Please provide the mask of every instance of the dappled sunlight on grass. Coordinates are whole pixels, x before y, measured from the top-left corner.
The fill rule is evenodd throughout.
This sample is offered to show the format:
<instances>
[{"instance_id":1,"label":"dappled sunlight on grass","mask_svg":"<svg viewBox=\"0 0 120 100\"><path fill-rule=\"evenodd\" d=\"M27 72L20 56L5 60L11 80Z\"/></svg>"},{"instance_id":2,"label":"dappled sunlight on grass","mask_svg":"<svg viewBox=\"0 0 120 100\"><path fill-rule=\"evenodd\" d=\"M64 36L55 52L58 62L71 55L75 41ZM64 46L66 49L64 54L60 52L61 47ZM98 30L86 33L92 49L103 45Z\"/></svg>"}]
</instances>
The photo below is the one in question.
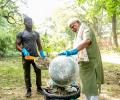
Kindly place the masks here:
<instances>
[{"instance_id":1,"label":"dappled sunlight on grass","mask_svg":"<svg viewBox=\"0 0 120 100\"><path fill-rule=\"evenodd\" d=\"M120 98L120 64L105 63L104 61L103 65L104 71L105 82L102 86L102 91L101 96L104 96L104 98L104 99L100 99L101 100L120 100L117 98ZM107 98L109 99L105 99L105 98Z\"/></svg>"},{"instance_id":2,"label":"dappled sunlight on grass","mask_svg":"<svg viewBox=\"0 0 120 100\"><path fill-rule=\"evenodd\" d=\"M102 56L102 60L103 62L107 62L116 64L120 64L120 54L114 53L106 54L108 53L102 53L101 56Z\"/></svg>"}]
</instances>

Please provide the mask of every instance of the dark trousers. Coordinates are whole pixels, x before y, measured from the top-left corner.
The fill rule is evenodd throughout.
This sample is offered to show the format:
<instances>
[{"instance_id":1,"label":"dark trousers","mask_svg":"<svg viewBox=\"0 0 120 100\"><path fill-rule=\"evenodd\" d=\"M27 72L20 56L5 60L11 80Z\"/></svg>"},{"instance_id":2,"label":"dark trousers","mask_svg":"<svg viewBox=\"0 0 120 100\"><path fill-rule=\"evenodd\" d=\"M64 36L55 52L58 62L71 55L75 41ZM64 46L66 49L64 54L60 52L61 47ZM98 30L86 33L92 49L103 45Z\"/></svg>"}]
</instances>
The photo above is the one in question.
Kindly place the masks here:
<instances>
[{"instance_id":1,"label":"dark trousers","mask_svg":"<svg viewBox=\"0 0 120 100\"><path fill-rule=\"evenodd\" d=\"M37 89L41 87L42 83L41 82L41 70L37 68L34 62L35 61L27 61L23 59L23 65L24 73L24 77L25 81L26 89L30 89L31 87L31 78L30 71L31 73L30 69L31 70L30 66L32 63L32 65L34 69L34 71L36 75L36 83Z\"/></svg>"}]
</instances>

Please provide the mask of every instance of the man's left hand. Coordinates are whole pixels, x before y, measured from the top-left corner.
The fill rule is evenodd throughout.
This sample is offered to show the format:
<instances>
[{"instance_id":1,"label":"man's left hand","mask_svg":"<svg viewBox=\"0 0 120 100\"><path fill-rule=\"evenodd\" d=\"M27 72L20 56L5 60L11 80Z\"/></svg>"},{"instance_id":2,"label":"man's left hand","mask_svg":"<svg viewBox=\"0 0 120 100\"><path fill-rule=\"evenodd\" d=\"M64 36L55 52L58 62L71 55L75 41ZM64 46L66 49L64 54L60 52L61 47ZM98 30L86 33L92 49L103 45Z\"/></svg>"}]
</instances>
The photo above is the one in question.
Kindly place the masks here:
<instances>
[{"instance_id":1,"label":"man's left hand","mask_svg":"<svg viewBox=\"0 0 120 100\"><path fill-rule=\"evenodd\" d=\"M40 50L40 55L44 60L46 56L45 55L43 50Z\"/></svg>"}]
</instances>

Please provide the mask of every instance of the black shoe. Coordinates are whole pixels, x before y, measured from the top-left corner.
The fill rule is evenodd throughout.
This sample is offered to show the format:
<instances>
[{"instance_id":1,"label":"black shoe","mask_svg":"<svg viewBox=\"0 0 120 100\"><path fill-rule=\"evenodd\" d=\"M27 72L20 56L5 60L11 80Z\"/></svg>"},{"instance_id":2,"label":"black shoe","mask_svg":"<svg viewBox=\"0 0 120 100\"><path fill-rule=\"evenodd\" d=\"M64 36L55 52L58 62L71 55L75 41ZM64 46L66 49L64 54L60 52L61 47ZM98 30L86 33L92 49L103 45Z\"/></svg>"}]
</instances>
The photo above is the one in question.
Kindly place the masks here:
<instances>
[{"instance_id":1,"label":"black shoe","mask_svg":"<svg viewBox=\"0 0 120 100\"><path fill-rule=\"evenodd\" d=\"M30 97L31 95L31 90L27 90L27 93L25 95L26 97Z\"/></svg>"},{"instance_id":2,"label":"black shoe","mask_svg":"<svg viewBox=\"0 0 120 100\"><path fill-rule=\"evenodd\" d=\"M37 93L39 94L43 94L43 91L41 87L39 88L37 88Z\"/></svg>"}]
</instances>

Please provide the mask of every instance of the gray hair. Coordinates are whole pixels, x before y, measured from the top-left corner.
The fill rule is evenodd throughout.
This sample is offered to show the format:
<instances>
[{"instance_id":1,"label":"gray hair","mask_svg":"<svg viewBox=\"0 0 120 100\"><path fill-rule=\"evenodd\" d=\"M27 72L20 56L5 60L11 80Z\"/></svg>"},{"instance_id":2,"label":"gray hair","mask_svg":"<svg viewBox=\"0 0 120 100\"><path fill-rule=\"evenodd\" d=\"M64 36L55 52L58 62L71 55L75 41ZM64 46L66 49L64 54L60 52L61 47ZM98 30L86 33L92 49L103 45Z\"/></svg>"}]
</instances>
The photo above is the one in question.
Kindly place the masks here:
<instances>
[{"instance_id":1,"label":"gray hair","mask_svg":"<svg viewBox=\"0 0 120 100\"><path fill-rule=\"evenodd\" d=\"M80 22L80 20L79 19L74 17L74 18L69 19L68 24L68 26L69 28L71 24L75 22L81 23Z\"/></svg>"}]
</instances>

